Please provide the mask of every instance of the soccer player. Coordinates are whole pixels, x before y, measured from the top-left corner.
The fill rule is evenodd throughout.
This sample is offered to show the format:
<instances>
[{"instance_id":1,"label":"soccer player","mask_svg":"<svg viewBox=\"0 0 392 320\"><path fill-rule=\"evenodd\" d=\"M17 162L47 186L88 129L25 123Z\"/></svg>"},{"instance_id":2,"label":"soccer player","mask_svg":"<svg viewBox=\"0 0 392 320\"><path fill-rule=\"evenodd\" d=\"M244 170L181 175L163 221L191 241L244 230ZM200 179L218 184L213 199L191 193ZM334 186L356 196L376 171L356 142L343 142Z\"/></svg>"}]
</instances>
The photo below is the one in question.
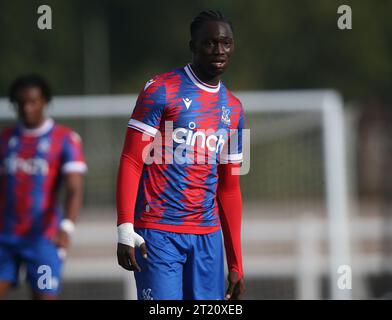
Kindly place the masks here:
<instances>
[{"instance_id":1,"label":"soccer player","mask_svg":"<svg viewBox=\"0 0 392 320\"><path fill-rule=\"evenodd\" d=\"M17 284L20 267L25 266L27 279L32 290L34 300L53 300L58 296L62 263L70 241L70 236L74 229L74 224L81 205L82 193L82 177L87 168L84 159L81 142L79 135L68 128L56 123L44 113L46 106L51 99L51 91L45 80L37 75L27 75L17 79L10 87L9 98L17 113L19 121L17 124L2 131L0 135L0 298L5 296L11 287ZM65 218L57 202L57 198L62 181L65 183L66 196L65 205Z\"/></svg>"},{"instance_id":2,"label":"soccer player","mask_svg":"<svg viewBox=\"0 0 392 320\"><path fill-rule=\"evenodd\" d=\"M220 79L226 68L234 48L232 24L218 11L206 11L201 13L192 21L190 47L193 57L192 62L184 67L159 75L148 81L140 93L129 122L119 167L117 186L118 241L117 254L118 263L127 270L135 271L138 299L240 299L244 292L243 271L241 249L241 226L242 204L238 171L242 160L241 134L244 124L244 113L241 103L225 86ZM229 271L228 278L229 283L225 294L222 229ZM155 161L145 162L149 154Z\"/></svg>"}]
</instances>

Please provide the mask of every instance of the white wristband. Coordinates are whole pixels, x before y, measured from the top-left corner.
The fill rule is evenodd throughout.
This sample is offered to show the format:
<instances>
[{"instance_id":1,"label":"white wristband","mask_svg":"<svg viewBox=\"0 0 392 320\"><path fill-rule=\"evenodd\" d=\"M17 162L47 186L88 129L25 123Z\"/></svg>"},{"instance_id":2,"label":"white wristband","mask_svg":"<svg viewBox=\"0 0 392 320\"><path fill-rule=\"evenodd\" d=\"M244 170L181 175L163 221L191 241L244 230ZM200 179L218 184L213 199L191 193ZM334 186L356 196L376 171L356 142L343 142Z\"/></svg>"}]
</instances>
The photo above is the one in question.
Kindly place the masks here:
<instances>
[{"instance_id":1,"label":"white wristband","mask_svg":"<svg viewBox=\"0 0 392 320\"><path fill-rule=\"evenodd\" d=\"M123 223L117 227L118 237L118 243L120 243L133 247L138 247L142 244L144 243L144 239L134 231L134 227L132 223Z\"/></svg>"},{"instance_id":2,"label":"white wristband","mask_svg":"<svg viewBox=\"0 0 392 320\"><path fill-rule=\"evenodd\" d=\"M65 219L61 221L60 225L60 229L64 231L70 235L71 234L75 231L75 224L69 219Z\"/></svg>"}]
</instances>

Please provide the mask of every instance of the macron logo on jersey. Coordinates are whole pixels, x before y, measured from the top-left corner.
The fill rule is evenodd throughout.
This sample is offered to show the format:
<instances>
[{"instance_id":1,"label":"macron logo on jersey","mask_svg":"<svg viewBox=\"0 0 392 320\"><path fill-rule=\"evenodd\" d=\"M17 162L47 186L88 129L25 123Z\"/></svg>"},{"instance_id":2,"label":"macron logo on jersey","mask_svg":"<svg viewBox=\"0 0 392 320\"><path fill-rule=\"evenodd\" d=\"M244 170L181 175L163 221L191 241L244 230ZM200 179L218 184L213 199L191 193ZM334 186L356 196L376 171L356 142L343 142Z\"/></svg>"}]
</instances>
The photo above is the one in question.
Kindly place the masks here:
<instances>
[{"instance_id":1,"label":"macron logo on jersey","mask_svg":"<svg viewBox=\"0 0 392 320\"><path fill-rule=\"evenodd\" d=\"M188 98L183 98L183 101L187 109L189 109L190 106L192 102L193 101Z\"/></svg>"}]
</instances>

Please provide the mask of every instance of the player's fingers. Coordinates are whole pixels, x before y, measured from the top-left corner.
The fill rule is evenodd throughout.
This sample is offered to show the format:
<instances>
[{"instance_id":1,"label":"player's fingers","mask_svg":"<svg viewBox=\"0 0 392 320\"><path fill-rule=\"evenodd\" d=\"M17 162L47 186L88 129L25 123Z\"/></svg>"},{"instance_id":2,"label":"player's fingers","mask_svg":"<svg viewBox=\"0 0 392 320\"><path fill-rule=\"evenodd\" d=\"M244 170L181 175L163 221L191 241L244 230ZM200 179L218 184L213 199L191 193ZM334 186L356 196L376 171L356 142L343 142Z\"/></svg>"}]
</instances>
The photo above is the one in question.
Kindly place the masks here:
<instances>
[{"instance_id":1,"label":"player's fingers","mask_svg":"<svg viewBox=\"0 0 392 320\"><path fill-rule=\"evenodd\" d=\"M56 245L61 248L67 248L68 246L68 242L66 238L62 237L58 237L56 241Z\"/></svg>"},{"instance_id":2,"label":"player's fingers","mask_svg":"<svg viewBox=\"0 0 392 320\"><path fill-rule=\"evenodd\" d=\"M134 247L130 247L129 252L129 259L131 264L134 269L135 270L139 272L141 271L141 269L138 264L135 257L135 249Z\"/></svg>"},{"instance_id":3,"label":"player's fingers","mask_svg":"<svg viewBox=\"0 0 392 320\"><path fill-rule=\"evenodd\" d=\"M58 246L59 238L60 237L56 234L57 235L53 236L52 241L56 246Z\"/></svg>"},{"instance_id":4,"label":"player's fingers","mask_svg":"<svg viewBox=\"0 0 392 320\"><path fill-rule=\"evenodd\" d=\"M118 264L125 269L129 271L133 271L132 270L128 262L126 261L128 260L123 257L118 257Z\"/></svg>"},{"instance_id":5,"label":"player's fingers","mask_svg":"<svg viewBox=\"0 0 392 320\"><path fill-rule=\"evenodd\" d=\"M68 234L66 233L64 233L63 237L62 235L61 244L60 243L61 247L66 248L68 248L70 243L70 238Z\"/></svg>"},{"instance_id":6,"label":"player's fingers","mask_svg":"<svg viewBox=\"0 0 392 320\"><path fill-rule=\"evenodd\" d=\"M234 291L235 283L231 282L229 282L228 288L226 292L225 298L226 300L230 300L232 296Z\"/></svg>"},{"instance_id":7,"label":"player's fingers","mask_svg":"<svg viewBox=\"0 0 392 320\"><path fill-rule=\"evenodd\" d=\"M240 280L235 286L232 297L233 300L238 300L242 299L242 298L245 293L245 286L242 280Z\"/></svg>"},{"instance_id":8,"label":"player's fingers","mask_svg":"<svg viewBox=\"0 0 392 320\"><path fill-rule=\"evenodd\" d=\"M141 253L143 257L143 258L147 259L147 248L145 243L146 242L142 243L140 247Z\"/></svg>"},{"instance_id":9,"label":"player's fingers","mask_svg":"<svg viewBox=\"0 0 392 320\"><path fill-rule=\"evenodd\" d=\"M128 261L128 258L124 255L119 255L117 256L118 260L118 264L125 269L129 271L132 271L131 267Z\"/></svg>"},{"instance_id":10,"label":"player's fingers","mask_svg":"<svg viewBox=\"0 0 392 320\"><path fill-rule=\"evenodd\" d=\"M117 256L118 264L125 269L129 271L131 271L133 270L129 262L129 256L128 252L120 247L117 250Z\"/></svg>"},{"instance_id":11,"label":"player's fingers","mask_svg":"<svg viewBox=\"0 0 392 320\"><path fill-rule=\"evenodd\" d=\"M243 280L241 280L239 287L239 293L238 295L239 299L243 299L242 298L244 295L246 291L245 286Z\"/></svg>"}]
</instances>

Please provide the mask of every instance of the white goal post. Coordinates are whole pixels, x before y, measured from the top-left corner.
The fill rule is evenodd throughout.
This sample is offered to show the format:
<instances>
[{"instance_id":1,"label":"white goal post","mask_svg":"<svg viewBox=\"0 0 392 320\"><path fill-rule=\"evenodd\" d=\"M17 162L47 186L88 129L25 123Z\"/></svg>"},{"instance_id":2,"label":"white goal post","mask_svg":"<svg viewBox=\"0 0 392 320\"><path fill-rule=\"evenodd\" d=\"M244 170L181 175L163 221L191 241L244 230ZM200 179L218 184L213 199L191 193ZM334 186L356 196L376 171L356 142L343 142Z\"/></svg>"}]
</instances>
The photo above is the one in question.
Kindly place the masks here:
<instances>
[{"instance_id":1,"label":"white goal post","mask_svg":"<svg viewBox=\"0 0 392 320\"><path fill-rule=\"evenodd\" d=\"M346 265L351 266L350 247L350 230L349 226L350 206L348 191L348 183L347 170L343 103L339 94L332 90L293 90L291 91L271 91L237 92L236 95L241 101L247 114L269 113L270 114L282 112L287 113L310 112L319 112L321 121L322 134L326 205L328 226L327 238L329 253L327 272L329 281L330 295L332 299L352 299L351 290L345 290L339 289L338 282L340 275L338 271L339 266ZM81 96L55 97L47 113L55 118L90 118L121 117L126 120L129 116L136 101L137 95L105 95L101 96ZM3 98L0 102L0 122L15 118L14 113L7 100ZM246 239L246 229L243 235ZM250 134L252 141L252 132Z\"/></svg>"},{"instance_id":2,"label":"white goal post","mask_svg":"<svg viewBox=\"0 0 392 320\"><path fill-rule=\"evenodd\" d=\"M328 223L328 232L330 256L329 267L329 281L332 299L352 299L351 290L343 290L338 287L339 266L351 266L349 215L350 215L347 164L344 112L342 99L336 91L330 90L303 90L296 91L250 92L245 92L238 95L244 106L246 112L286 112L317 111L321 113L323 132L323 142L325 170Z\"/></svg>"}]
</instances>

